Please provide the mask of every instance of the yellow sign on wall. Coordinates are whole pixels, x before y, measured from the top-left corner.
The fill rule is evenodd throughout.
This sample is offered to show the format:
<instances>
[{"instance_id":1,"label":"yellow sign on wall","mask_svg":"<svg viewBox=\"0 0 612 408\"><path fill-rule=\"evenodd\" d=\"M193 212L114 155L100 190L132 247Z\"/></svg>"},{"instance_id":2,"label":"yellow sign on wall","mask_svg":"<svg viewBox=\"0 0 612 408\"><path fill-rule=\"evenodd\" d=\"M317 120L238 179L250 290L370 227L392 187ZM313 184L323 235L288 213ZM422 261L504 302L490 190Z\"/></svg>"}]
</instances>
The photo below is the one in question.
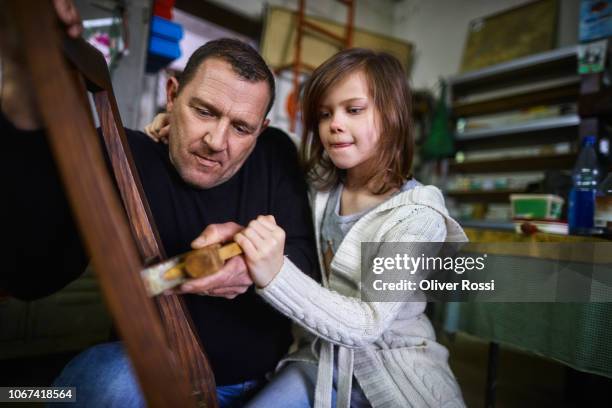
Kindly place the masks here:
<instances>
[{"instance_id":1,"label":"yellow sign on wall","mask_svg":"<svg viewBox=\"0 0 612 408\"><path fill-rule=\"evenodd\" d=\"M461 72L471 71L521 57L546 51L555 47L556 43L557 11L557 0L540 0L496 14L471 21L469 27L461 65Z\"/></svg>"}]
</instances>

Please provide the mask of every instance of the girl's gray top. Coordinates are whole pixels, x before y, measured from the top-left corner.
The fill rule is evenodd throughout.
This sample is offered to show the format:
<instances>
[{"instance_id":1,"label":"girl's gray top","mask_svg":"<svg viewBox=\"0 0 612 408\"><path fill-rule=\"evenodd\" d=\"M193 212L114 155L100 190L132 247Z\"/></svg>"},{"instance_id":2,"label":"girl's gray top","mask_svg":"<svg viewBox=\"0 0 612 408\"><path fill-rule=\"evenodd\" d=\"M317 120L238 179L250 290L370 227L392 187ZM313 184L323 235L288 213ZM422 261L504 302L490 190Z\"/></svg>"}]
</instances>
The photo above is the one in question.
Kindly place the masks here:
<instances>
[{"instance_id":1,"label":"girl's gray top","mask_svg":"<svg viewBox=\"0 0 612 408\"><path fill-rule=\"evenodd\" d=\"M359 219L374 208L370 208L360 212L348 215L339 215L340 199L344 185L340 183L333 188L328 199L322 221L321 232L321 247L325 253L331 245L332 254L336 252L340 244L348 232ZM411 189L422 184L413 178L404 183L400 189L394 195Z\"/></svg>"}]
</instances>

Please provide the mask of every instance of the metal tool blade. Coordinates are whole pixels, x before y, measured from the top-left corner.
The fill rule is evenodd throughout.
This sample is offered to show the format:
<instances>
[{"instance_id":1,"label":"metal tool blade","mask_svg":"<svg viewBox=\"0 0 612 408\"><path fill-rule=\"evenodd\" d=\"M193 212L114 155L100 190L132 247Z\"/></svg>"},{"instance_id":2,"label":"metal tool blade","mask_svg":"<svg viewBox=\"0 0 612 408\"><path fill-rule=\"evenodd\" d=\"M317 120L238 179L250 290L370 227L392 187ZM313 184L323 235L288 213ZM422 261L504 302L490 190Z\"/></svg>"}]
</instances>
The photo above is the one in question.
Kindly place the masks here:
<instances>
[{"instance_id":1,"label":"metal tool blade","mask_svg":"<svg viewBox=\"0 0 612 408\"><path fill-rule=\"evenodd\" d=\"M144 269L141 271L141 275L148 293L152 297L158 295L166 290L181 284L187 280L187 279L183 277L170 280L166 280L163 276L166 271L183 261L184 255L179 255Z\"/></svg>"}]
</instances>

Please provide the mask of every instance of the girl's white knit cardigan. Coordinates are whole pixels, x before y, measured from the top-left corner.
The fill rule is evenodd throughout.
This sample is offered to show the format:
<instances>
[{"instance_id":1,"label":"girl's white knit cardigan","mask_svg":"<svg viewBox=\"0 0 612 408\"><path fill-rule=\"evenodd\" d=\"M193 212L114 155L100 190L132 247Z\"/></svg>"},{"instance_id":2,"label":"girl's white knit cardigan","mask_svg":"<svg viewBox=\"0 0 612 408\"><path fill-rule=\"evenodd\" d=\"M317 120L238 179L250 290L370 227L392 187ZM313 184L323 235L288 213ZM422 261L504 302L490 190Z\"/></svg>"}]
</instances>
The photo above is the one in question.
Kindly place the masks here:
<instances>
[{"instance_id":1,"label":"girl's white knit cardigan","mask_svg":"<svg viewBox=\"0 0 612 408\"><path fill-rule=\"evenodd\" d=\"M420 186L394 196L363 216L346 235L332 261L330 278L323 276L323 286L304 274L286 257L280 273L265 288L257 290L259 294L276 308L306 329L296 341L300 348L285 360L319 361L314 407L329 408L331 404L334 352L333 345L338 345L338 407L349 407L352 378L354 374L373 407L464 407L461 392L447 362L448 351L436 342L433 329L424 312L425 301L397 302L365 302L360 299L361 272L360 268L361 242L434 242L459 242L468 241L461 227L448 214L441 192L434 186ZM321 222L329 192L318 192L311 197L316 237L320 236ZM323 272L321 248L317 238L319 261Z\"/></svg>"}]
</instances>

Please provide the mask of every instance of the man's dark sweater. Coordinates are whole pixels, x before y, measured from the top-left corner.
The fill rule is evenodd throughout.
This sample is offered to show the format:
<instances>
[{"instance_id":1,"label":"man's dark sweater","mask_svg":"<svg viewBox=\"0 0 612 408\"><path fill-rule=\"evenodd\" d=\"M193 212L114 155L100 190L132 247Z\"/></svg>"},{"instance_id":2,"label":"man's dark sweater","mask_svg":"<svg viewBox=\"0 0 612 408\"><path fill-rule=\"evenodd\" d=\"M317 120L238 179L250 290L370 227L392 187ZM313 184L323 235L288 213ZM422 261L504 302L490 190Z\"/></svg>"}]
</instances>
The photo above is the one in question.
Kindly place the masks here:
<instances>
[{"instance_id":1,"label":"man's dark sweater","mask_svg":"<svg viewBox=\"0 0 612 408\"><path fill-rule=\"evenodd\" d=\"M214 188L203 190L186 185L170 162L166 145L153 142L141 132L126 130L133 156L167 255L171 256L190 250L190 243L208 224L232 221L244 225L261 214L272 214L287 234L285 254L304 271L316 275L316 257L305 185L298 168L296 150L289 138L280 130L268 129L259 137L255 148L241 169L228 181ZM9 186L9 211L5 213L5 237L11 237L8 244L8 267L0 272L0 288L22 299L41 297L56 291L80 275L87 262L53 162L42 131L26 132L17 130L0 114L0 127L8 147L3 160L3 175ZM286 352L291 341L290 321L272 308L256 295L252 286L248 292L233 299L187 295L185 299L214 371L218 385L233 384L260 377L272 370Z\"/></svg>"}]
</instances>

